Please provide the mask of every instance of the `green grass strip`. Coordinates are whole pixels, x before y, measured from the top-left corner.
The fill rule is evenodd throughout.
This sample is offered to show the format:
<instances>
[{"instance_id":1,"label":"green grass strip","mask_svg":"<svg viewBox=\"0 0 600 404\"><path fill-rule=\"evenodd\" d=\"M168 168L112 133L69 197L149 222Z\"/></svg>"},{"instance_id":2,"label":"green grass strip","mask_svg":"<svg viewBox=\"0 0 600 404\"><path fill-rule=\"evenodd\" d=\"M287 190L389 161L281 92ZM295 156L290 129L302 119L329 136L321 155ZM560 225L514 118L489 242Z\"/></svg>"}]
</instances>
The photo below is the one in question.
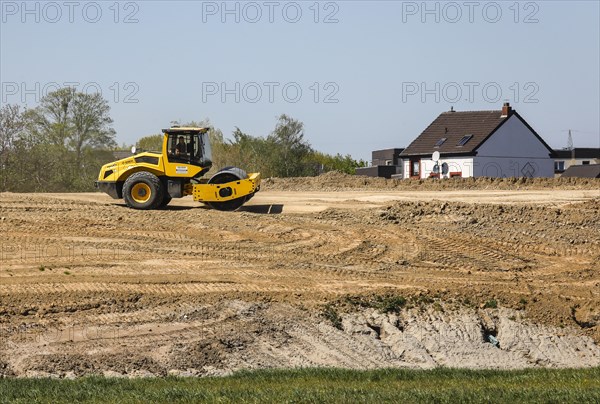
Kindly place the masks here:
<instances>
[{"instance_id":1,"label":"green grass strip","mask_svg":"<svg viewBox=\"0 0 600 404\"><path fill-rule=\"evenodd\" d=\"M0 402L5 403L150 403L193 403L197 402L240 403L319 403L323 402L344 403L396 402L417 403L423 402L450 403L482 402L489 403L600 403L600 368L582 369L532 369L512 371L450 369L421 370L387 369L367 371L357 371L338 369L310 369L242 371L227 377L193 378L156 378L134 379L87 377L74 380L54 379L0 379Z\"/></svg>"}]
</instances>

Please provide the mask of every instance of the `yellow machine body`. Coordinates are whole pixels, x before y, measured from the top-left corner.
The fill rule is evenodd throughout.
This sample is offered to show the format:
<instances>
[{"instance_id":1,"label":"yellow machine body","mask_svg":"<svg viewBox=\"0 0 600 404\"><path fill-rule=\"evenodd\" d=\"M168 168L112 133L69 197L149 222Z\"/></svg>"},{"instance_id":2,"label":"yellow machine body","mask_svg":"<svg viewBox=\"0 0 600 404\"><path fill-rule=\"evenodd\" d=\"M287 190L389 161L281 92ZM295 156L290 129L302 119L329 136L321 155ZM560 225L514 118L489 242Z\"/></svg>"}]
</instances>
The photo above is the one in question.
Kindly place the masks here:
<instances>
[{"instance_id":1,"label":"yellow machine body","mask_svg":"<svg viewBox=\"0 0 600 404\"><path fill-rule=\"evenodd\" d=\"M195 184L191 184L186 188L185 193L187 195L193 195L193 200L200 202L216 202L232 200L247 195L254 194L258 189L260 185L260 173L250 173L247 179L221 184L211 184L207 183ZM232 187L232 195L223 197L219 195L219 191L225 187Z\"/></svg>"}]
</instances>

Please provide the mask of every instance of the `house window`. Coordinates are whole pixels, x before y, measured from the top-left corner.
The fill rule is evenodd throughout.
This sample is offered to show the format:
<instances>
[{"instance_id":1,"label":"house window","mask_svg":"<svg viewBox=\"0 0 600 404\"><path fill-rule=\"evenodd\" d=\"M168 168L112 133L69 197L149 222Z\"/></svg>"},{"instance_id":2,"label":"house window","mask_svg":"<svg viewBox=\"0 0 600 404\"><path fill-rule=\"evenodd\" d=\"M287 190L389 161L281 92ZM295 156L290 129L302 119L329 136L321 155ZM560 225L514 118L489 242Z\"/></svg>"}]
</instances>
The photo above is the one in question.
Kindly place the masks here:
<instances>
[{"instance_id":1,"label":"house window","mask_svg":"<svg viewBox=\"0 0 600 404\"><path fill-rule=\"evenodd\" d=\"M438 148L443 144L444 144L447 139L448 138L440 138L442 139L438 140L434 147L437 148Z\"/></svg>"},{"instance_id":2,"label":"house window","mask_svg":"<svg viewBox=\"0 0 600 404\"><path fill-rule=\"evenodd\" d=\"M385 163L386 166L391 166L393 162L392 160L386 160Z\"/></svg>"},{"instance_id":3,"label":"house window","mask_svg":"<svg viewBox=\"0 0 600 404\"><path fill-rule=\"evenodd\" d=\"M474 136L472 135L466 135L461 138L461 140L456 145L461 147L464 146L467 142L468 144L469 140Z\"/></svg>"},{"instance_id":4,"label":"house window","mask_svg":"<svg viewBox=\"0 0 600 404\"><path fill-rule=\"evenodd\" d=\"M561 172L565 171L565 162L563 161L555 161L554 166L555 172Z\"/></svg>"},{"instance_id":5,"label":"house window","mask_svg":"<svg viewBox=\"0 0 600 404\"><path fill-rule=\"evenodd\" d=\"M590 163L590 161L584 161L583 160L582 165L589 165Z\"/></svg>"}]
</instances>

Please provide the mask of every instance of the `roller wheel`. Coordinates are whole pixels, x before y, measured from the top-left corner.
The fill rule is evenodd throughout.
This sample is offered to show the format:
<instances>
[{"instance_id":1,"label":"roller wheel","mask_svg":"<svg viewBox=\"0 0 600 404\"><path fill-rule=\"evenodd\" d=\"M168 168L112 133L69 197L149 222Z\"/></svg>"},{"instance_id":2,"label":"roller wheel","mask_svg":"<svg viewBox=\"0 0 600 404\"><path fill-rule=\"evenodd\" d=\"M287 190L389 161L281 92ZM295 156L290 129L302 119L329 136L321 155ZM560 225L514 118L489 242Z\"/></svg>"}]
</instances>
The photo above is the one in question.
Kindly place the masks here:
<instances>
[{"instance_id":1,"label":"roller wheel","mask_svg":"<svg viewBox=\"0 0 600 404\"><path fill-rule=\"evenodd\" d=\"M228 167L216 173L208 182L210 184L223 184L234 181L238 181L247 177L246 173L242 170L238 168L237 169ZM217 210L224 211L234 211L241 207L247 201L247 196L243 196L232 200L221 202L207 202L207 205Z\"/></svg>"},{"instance_id":2,"label":"roller wheel","mask_svg":"<svg viewBox=\"0 0 600 404\"><path fill-rule=\"evenodd\" d=\"M123 188L123 197L127 205L131 208L145 210L153 209L157 208L164 199L164 190L160 179L152 173L142 171L132 174L125 182Z\"/></svg>"}]
</instances>

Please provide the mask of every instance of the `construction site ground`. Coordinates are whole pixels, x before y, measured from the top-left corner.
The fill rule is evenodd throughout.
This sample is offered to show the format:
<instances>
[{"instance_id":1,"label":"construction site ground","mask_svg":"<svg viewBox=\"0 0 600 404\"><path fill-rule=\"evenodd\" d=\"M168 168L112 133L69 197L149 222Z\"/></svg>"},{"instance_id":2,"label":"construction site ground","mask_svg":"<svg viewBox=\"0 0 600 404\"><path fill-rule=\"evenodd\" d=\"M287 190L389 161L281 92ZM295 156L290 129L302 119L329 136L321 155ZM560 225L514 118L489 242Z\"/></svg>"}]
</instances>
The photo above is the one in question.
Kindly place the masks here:
<instances>
[{"instance_id":1,"label":"construction site ground","mask_svg":"<svg viewBox=\"0 0 600 404\"><path fill-rule=\"evenodd\" d=\"M330 366L358 369L393 367L430 368L439 366L481 368L569 367L600 366L600 180L529 180L399 181L371 180L334 173L311 179L264 180L262 190L237 212L214 211L188 198L174 199L165 210L135 211L101 193L63 194L0 194L0 375L70 377L97 374L110 376L221 375L240 369Z\"/></svg>"}]
</instances>

